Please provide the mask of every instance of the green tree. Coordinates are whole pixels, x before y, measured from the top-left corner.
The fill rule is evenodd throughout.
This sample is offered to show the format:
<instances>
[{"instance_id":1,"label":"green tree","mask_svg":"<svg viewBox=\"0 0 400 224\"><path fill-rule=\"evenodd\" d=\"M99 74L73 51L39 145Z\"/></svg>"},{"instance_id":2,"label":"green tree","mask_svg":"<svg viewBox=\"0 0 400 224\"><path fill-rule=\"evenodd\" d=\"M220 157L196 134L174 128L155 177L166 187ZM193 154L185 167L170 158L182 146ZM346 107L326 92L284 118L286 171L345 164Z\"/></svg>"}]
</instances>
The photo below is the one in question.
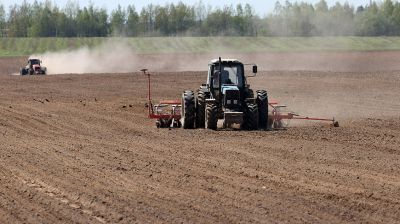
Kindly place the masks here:
<instances>
[{"instance_id":1,"label":"green tree","mask_svg":"<svg viewBox=\"0 0 400 224\"><path fill-rule=\"evenodd\" d=\"M314 32L314 25L312 22L314 14L314 7L310 4L302 2L301 4L296 3L289 9L290 11L290 17L288 18L289 22L289 27L293 36L312 36Z\"/></svg>"},{"instance_id":2,"label":"green tree","mask_svg":"<svg viewBox=\"0 0 400 224\"><path fill-rule=\"evenodd\" d=\"M320 2L319 2L315 5L315 9L316 13L328 13L328 9L329 10L327 2L324 0L320 0Z\"/></svg>"},{"instance_id":3,"label":"green tree","mask_svg":"<svg viewBox=\"0 0 400 224\"><path fill-rule=\"evenodd\" d=\"M16 5L11 6L9 14L8 25L9 23L9 28L8 33L10 37L27 37L28 35L28 29L31 25L32 21L32 14L31 5L25 1L20 5Z\"/></svg>"},{"instance_id":4,"label":"green tree","mask_svg":"<svg viewBox=\"0 0 400 224\"><path fill-rule=\"evenodd\" d=\"M169 10L168 6L164 7L160 6L157 6L155 9L155 30L157 30L161 35L166 36L170 35L171 31L170 32Z\"/></svg>"},{"instance_id":5,"label":"green tree","mask_svg":"<svg viewBox=\"0 0 400 224\"><path fill-rule=\"evenodd\" d=\"M170 27L170 31L171 35L175 35L184 33L187 31L195 25L195 18L196 16L194 7L188 6L181 2L180 1L177 5L171 4L170 7L170 22L171 20Z\"/></svg>"},{"instance_id":6,"label":"green tree","mask_svg":"<svg viewBox=\"0 0 400 224\"><path fill-rule=\"evenodd\" d=\"M57 36L57 24L59 12L58 14L58 8L52 6L52 4L50 1L46 1L43 3L34 2L32 9L32 23L28 30L28 36L33 37L50 37Z\"/></svg>"},{"instance_id":7,"label":"green tree","mask_svg":"<svg viewBox=\"0 0 400 224\"><path fill-rule=\"evenodd\" d=\"M77 28L77 35L79 36L90 37L103 37L108 35L108 15L106 10L104 9L98 9L93 7L95 6L91 5L88 7L84 7L83 10L79 10L77 16L76 20Z\"/></svg>"},{"instance_id":8,"label":"green tree","mask_svg":"<svg viewBox=\"0 0 400 224\"><path fill-rule=\"evenodd\" d=\"M142 34L146 36L150 36L154 34L154 27L155 15L154 11L155 8L153 4L151 4L143 8L140 14L140 18L139 22Z\"/></svg>"},{"instance_id":9,"label":"green tree","mask_svg":"<svg viewBox=\"0 0 400 224\"><path fill-rule=\"evenodd\" d=\"M379 14L379 9L378 5L374 2L369 6L361 13L357 14L357 17L355 18L356 30L356 35L365 36L374 36L383 35L386 28L382 26L384 22Z\"/></svg>"},{"instance_id":10,"label":"green tree","mask_svg":"<svg viewBox=\"0 0 400 224\"><path fill-rule=\"evenodd\" d=\"M0 37L2 37L7 36L6 21L6 14L4 8L4 7L1 3L0 6Z\"/></svg>"},{"instance_id":11,"label":"green tree","mask_svg":"<svg viewBox=\"0 0 400 224\"><path fill-rule=\"evenodd\" d=\"M244 10L242 4L238 4L236 7L236 12L233 18L233 22L234 28L237 33L237 35L244 36L242 35L247 35L247 30L249 29L248 25L249 26L247 19L244 15L245 15Z\"/></svg>"},{"instance_id":12,"label":"green tree","mask_svg":"<svg viewBox=\"0 0 400 224\"><path fill-rule=\"evenodd\" d=\"M235 35L235 30L231 27L233 27L234 15L234 11L232 6L226 6L222 8L224 9L218 9L210 13L207 18L206 23L208 30L208 35Z\"/></svg>"},{"instance_id":13,"label":"green tree","mask_svg":"<svg viewBox=\"0 0 400 224\"><path fill-rule=\"evenodd\" d=\"M130 36L138 36L140 31L139 16L134 6L133 5L129 5L127 8L127 26L126 24L127 30L127 35Z\"/></svg>"},{"instance_id":14,"label":"green tree","mask_svg":"<svg viewBox=\"0 0 400 224\"><path fill-rule=\"evenodd\" d=\"M194 11L194 24L190 30L191 34L197 36L203 36L208 34L208 30L207 26L206 21L211 10L211 6L206 7L202 0L201 0L193 7Z\"/></svg>"},{"instance_id":15,"label":"green tree","mask_svg":"<svg viewBox=\"0 0 400 224\"><path fill-rule=\"evenodd\" d=\"M354 35L354 9L355 8L351 7L347 2L342 5L338 3L335 4L330 10L330 21L327 25L327 26L330 30L326 31L325 35L336 36Z\"/></svg>"},{"instance_id":16,"label":"green tree","mask_svg":"<svg viewBox=\"0 0 400 224\"><path fill-rule=\"evenodd\" d=\"M380 20L382 24L381 24L384 28L383 32L387 35L392 35L396 34L395 28L396 26L393 13L395 8L393 3L392 0L385 0L382 5L379 14Z\"/></svg>"},{"instance_id":17,"label":"green tree","mask_svg":"<svg viewBox=\"0 0 400 224\"><path fill-rule=\"evenodd\" d=\"M117 9L112 11L111 16L111 22L110 26L111 30L111 34L115 36L122 36L126 35L126 30L127 14L125 10L124 11L120 5L118 5Z\"/></svg>"},{"instance_id":18,"label":"green tree","mask_svg":"<svg viewBox=\"0 0 400 224\"><path fill-rule=\"evenodd\" d=\"M79 8L79 3L76 1L68 0L68 1L63 9L58 23L63 26L63 36L68 37L72 37L77 36L77 17L80 9Z\"/></svg>"},{"instance_id":19,"label":"green tree","mask_svg":"<svg viewBox=\"0 0 400 224\"><path fill-rule=\"evenodd\" d=\"M400 35L400 3L398 2L394 5L393 14L392 12L393 31L393 35Z\"/></svg>"},{"instance_id":20,"label":"green tree","mask_svg":"<svg viewBox=\"0 0 400 224\"><path fill-rule=\"evenodd\" d=\"M245 29L243 34L241 35L257 36L257 27L255 23L255 21L257 18L257 16L255 14L254 9L250 4L246 4L245 7L244 14L244 18L246 29Z\"/></svg>"},{"instance_id":21,"label":"green tree","mask_svg":"<svg viewBox=\"0 0 400 224\"><path fill-rule=\"evenodd\" d=\"M330 34L332 30L333 21L331 17L327 2L324 0L319 1L315 6L315 14L314 19L315 29L314 34L317 35L330 35Z\"/></svg>"}]
</instances>

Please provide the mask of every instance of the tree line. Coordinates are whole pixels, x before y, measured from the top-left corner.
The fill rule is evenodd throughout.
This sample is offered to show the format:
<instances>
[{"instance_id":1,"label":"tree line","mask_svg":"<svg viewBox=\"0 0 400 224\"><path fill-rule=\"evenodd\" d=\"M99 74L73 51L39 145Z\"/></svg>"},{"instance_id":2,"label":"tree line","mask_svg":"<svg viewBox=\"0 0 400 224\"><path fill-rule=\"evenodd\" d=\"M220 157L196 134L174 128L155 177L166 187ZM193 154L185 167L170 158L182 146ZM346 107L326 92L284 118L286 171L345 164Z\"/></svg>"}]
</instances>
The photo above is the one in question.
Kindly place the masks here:
<instances>
[{"instance_id":1,"label":"tree line","mask_svg":"<svg viewBox=\"0 0 400 224\"><path fill-rule=\"evenodd\" d=\"M1 36L14 37L72 37L141 36L216 36L220 35L233 36L364 36L400 35L400 3L392 0L385 0L381 3L372 2L368 5L355 7L347 3L329 6L325 0L321 0L316 4L301 2L291 3L287 1L283 4L276 2L273 12L264 17L256 15L254 8L248 4L229 5L219 8L204 5L201 0L192 6L181 2L162 5L149 4L138 12L133 4L123 7L119 6L110 12L103 8L96 7L92 4L86 7L80 7L78 1L70 1L62 8L47 0L43 2L36 1L32 4L25 1L21 4L14 4L6 11L5 7L0 3L0 28Z\"/></svg>"},{"instance_id":2,"label":"tree line","mask_svg":"<svg viewBox=\"0 0 400 224\"><path fill-rule=\"evenodd\" d=\"M325 0L322 0L314 5L302 2L293 4L287 1L284 5L276 2L274 12L265 19L267 26L267 34L277 36L371 36L389 36L400 35L400 2L389 0L385 0L379 4L372 0L369 5L355 7L346 2L343 4L337 3L330 8Z\"/></svg>"}]
</instances>

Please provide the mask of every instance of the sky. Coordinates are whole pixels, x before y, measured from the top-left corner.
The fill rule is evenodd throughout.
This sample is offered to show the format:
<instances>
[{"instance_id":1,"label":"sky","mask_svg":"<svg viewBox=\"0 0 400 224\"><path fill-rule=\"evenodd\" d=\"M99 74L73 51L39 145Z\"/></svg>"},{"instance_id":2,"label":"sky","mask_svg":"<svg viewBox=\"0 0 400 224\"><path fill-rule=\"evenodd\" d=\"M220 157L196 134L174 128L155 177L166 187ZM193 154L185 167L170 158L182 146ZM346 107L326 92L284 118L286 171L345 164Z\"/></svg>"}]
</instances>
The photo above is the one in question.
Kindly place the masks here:
<instances>
[{"instance_id":1,"label":"sky","mask_svg":"<svg viewBox=\"0 0 400 224\"><path fill-rule=\"evenodd\" d=\"M132 4L135 6L137 11L140 11L142 7L147 5L151 3L155 4L164 5L167 3L177 3L180 1L190 5L193 5L199 2L199 0L111 0L80 0L79 3L81 7L86 6L91 2L98 7L107 8L110 12L118 6L118 5L125 6ZM276 0L227 0L223 1L209 0L201 0L206 5L210 5L214 7L220 7L226 5L236 5L240 3L244 4L248 3L253 6L256 12L260 16L264 16L273 11ZM326 0L329 5L333 5L337 2L343 3L348 2L352 5L356 6L369 4L370 0ZM4 5L7 10L10 5L17 4L21 4L24 0L0 0L0 2ZM68 0L51 0L58 6L62 8ZM297 0L297 2L301 2L301 1L315 4L321 0ZM278 0L283 4L287 0ZM34 2L34 0L26 0L28 2ZM291 2L296 2L296 0L288 0ZM45 0L38 0L39 2Z\"/></svg>"}]
</instances>

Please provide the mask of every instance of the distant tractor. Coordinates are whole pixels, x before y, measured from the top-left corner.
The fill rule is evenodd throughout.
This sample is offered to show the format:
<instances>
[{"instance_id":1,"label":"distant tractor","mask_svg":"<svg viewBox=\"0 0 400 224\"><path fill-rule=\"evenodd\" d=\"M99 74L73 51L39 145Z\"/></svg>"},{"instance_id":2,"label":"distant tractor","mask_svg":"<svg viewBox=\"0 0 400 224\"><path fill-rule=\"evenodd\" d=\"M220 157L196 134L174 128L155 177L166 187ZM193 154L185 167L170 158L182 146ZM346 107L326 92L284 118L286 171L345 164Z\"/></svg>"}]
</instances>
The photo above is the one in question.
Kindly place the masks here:
<instances>
[{"instance_id":1,"label":"distant tractor","mask_svg":"<svg viewBox=\"0 0 400 224\"><path fill-rule=\"evenodd\" d=\"M198 90L196 96L193 91L188 90L183 92L181 107L181 121L183 129L203 128L216 130L218 125L218 120L223 120L223 128L229 128L236 124L242 129L249 130L266 129L268 126L268 98L266 90L258 90L255 95L246 80L244 64L235 59L223 59L219 58L211 61L209 65L207 83L202 85ZM253 64L253 70L254 76L257 72L257 66Z\"/></svg>"},{"instance_id":2,"label":"distant tractor","mask_svg":"<svg viewBox=\"0 0 400 224\"><path fill-rule=\"evenodd\" d=\"M41 60L37 59L29 59L26 66L23 68L21 68L20 73L22 75L45 75L47 71L46 67L41 66Z\"/></svg>"}]
</instances>

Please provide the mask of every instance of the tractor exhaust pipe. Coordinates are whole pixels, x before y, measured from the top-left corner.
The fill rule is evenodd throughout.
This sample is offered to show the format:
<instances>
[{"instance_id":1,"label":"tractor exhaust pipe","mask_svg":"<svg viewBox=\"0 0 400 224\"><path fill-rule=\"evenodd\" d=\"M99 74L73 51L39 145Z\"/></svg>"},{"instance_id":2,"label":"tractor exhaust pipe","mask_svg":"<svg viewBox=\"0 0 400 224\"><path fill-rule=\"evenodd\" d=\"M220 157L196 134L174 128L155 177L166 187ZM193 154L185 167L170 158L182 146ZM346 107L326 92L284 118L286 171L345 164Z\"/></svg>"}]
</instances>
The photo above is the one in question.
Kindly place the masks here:
<instances>
[{"instance_id":1,"label":"tractor exhaust pipe","mask_svg":"<svg viewBox=\"0 0 400 224\"><path fill-rule=\"evenodd\" d=\"M222 60L220 56L219 59L219 76L218 78L219 82L219 86L223 85L222 84ZM222 99L222 94L219 94L219 100L221 103Z\"/></svg>"}]
</instances>

